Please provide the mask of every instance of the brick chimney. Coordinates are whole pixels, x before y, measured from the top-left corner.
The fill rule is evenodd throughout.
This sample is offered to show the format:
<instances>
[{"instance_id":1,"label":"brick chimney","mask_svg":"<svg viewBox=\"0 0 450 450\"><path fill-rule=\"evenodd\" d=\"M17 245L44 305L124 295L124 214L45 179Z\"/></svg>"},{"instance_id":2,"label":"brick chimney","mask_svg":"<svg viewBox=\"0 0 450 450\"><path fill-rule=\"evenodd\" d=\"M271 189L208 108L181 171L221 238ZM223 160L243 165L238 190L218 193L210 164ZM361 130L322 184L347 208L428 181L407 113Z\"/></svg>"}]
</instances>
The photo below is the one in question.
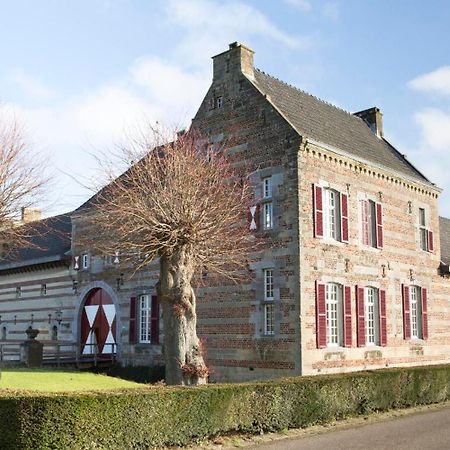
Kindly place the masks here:
<instances>
[{"instance_id":1,"label":"brick chimney","mask_svg":"<svg viewBox=\"0 0 450 450\"><path fill-rule=\"evenodd\" d=\"M375 135L376 134L380 138L384 137L383 136L382 117L382 113L378 107L373 107L366 110L354 113L354 115L359 117L365 121Z\"/></svg>"},{"instance_id":2,"label":"brick chimney","mask_svg":"<svg viewBox=\"0 0 450 450\"><path fill-rule=\"evenodd\" d=\"M22 207L21 212L21 222L23 223L27 223L40 220L42 215L42 213L41 209L37 208L27 207Z\"/></svg>"},{"instance_id":3,"label":"brick chimney","mask_svg":"<svg viewBox=\"0 0 450 450\"><path fill-rule=\"evenodd\" d=\"M254 70L253 59L254 51L242 44L237 42L229 44L229 50L213 57L213 82L236 74L237 73L241 73L252 79L254 78Z\"/></svg>"}]
</instances>

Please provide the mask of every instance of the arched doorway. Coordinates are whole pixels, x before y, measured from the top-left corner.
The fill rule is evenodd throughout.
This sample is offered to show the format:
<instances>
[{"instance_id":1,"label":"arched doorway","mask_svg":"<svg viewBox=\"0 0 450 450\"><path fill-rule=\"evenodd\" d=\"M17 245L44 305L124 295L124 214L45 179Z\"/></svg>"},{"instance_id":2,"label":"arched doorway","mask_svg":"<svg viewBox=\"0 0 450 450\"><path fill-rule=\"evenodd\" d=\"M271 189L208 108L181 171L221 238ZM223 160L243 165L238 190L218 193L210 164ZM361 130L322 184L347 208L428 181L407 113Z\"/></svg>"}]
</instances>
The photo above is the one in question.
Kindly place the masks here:
<instances>
[{"instance_id":1,"label":"arched doorway","mask_svg":"<svg viewBox=\"0 0 450 450\"><path fill-rule=\"evenodd\" d=\"M109 354L116 353L116 309L112 299L106 290L99 288L95 288L88 293L83 304L81 316L81 325L80 342L82 355L101 354Z\"/></svg>"}]
</instances>

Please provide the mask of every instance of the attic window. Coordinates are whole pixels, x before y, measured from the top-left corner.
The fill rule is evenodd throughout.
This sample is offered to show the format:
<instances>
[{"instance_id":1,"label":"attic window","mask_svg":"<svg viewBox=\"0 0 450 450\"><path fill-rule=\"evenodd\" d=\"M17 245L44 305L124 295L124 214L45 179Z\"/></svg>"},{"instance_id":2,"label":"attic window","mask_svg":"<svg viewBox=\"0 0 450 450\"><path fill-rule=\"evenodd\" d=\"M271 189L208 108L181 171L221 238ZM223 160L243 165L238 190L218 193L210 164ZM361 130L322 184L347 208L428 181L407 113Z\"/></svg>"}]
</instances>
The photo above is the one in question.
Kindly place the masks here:
<instances>
[{"instance_id":1,"label":"attic window","mask_svg":"<svg viewBox=\"0 0 450 450\"><path fill-rule=\"evenodd\" d=\"M224 97L220 96L218 97L217 97L215 102L216 104L216 108L222 108L223 106L223 98Z\"/></svg>"}]
</instances>

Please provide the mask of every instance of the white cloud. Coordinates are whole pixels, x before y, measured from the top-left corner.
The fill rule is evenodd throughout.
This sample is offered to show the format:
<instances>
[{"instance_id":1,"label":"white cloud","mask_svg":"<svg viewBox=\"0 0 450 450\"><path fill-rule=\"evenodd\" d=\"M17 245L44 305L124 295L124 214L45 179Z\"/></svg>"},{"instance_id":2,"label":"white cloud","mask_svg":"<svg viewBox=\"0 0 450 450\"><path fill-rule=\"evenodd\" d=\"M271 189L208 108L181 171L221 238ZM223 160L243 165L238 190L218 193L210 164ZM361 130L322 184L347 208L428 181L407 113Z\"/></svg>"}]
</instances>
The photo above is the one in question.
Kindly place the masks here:
<instances>
[{"instance_id":1,"label":"white cloud","mask_svg":"<svg viewBox=\"0 0 450 450\"><path fill-rule=\"evenodd\" d=\"M408 85L413 89L418 91L435 93L445 95L450 95L450 66L443 66L431 72L417 77L409 82Z\"/></svg>"},{"instance_id":2,"label":"white cloud","mask_svg":"<svg viewBox=\"0 0 450 450\"><path fill-rule=\"evenodd\" d=\"M326 2L324 6L322 12L325 17L335 22L339 20L340 16L340 11L339 6L337 2Z\"/></svg>"},{"instance_id":3,"label":"white cloud","mask_svg":"<svg viewBox=\"0 0 450 450\"><path fill-rule=\"evenodd\" d=\"M443 153L450 156L450 114L436 108L427 108L415 114L415 121L419 124L421 131L421 144L426 150L438 153Z\"/></svg>"},{"instance_id":4,"label":"white cloud","mask_svg":"<svg viewBox=\"0 0 450 450\"><path fill-rule=\"evenodd\" d=\"M35 78L25 72L23 69L18 68L10 71L7 77L9 81L16 85L27 97L33 100L41 101L45 101L50 99L54 95L51 89Z\"/></svg>"},{"instance_id":5,"label":"white cloud","mask_svg":"<svg viewBox=\"0 0 450 450\"><path fill-rule=\"evenodd\" d=\"M312 10L312 6L310 2L306 0L283 0L285 4L286 4L295 8L303 12L308 12Z\"/></svg>"},{"instance_id":6,"label":"white cloud","mask_svg":"<svg viewBox=\"0 0 450 450\"><path fill-rule=\"evenodd\" d=\"M230 42L239 41L246 43L256 37L272 40L290 49L303 50L311 48L312 40L308 37L286 33L275 25L262 13L257 9L247 4L238 1L220 2L212 0L168 0L167 5L167 11L169 26L175 26L185 30L182 40L177 49L177 53L180 59L184 59L185 63L202 67L211 56L226 49Z\"/></svg>"}]
</instances>

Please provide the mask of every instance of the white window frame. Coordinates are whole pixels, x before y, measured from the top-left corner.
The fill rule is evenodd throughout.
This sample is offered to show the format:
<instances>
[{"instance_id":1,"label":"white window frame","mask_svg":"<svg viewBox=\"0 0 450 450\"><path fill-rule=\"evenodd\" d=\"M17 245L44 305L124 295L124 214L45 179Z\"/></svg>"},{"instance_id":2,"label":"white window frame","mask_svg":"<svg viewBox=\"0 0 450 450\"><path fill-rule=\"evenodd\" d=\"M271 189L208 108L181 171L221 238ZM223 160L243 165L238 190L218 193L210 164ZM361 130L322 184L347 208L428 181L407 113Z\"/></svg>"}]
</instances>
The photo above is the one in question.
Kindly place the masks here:
<instances>
[{"instance_id":1,"label":"white window frame","mask_svg":"<svg viewBox=\"0 0 450 450\"><path fill-rule=\"evenodd\" d=\"M340 193L333 189L325 187L322 190L323 214L323 238L341 242L341 222L340 199Z\"/></svg>"},{"instance_id":2,"label":"white window frame","mask_svg":"<svg viewBox=\"0 0 450 450\"><path fill-rule=\"evenodd\" d=\"M269 230L273 228L273 203L271 200L273 195L272 176L262 178L262 190L263 198L264 202L262 203L263 223L263 230Z\"/></svg>"},{"instance_id":3,"label":"white window frame","mask_svg":"<svg viewBox=\"0 0 450 450\"><path fill-rule=\"evenodd\" d=\"M81 266L83 270L85 270L89 268L90 262L89 254L87 253L83 253L81 256Z\"/></svg>"},{"instance_id":4,"label":"white window frame","mask_svg":"<svg viewBox=\"0 0 450 450\"><path fill-rule=\"evenodd\" d=\"M325 283L325 294L326 316L326 329L327 347L339 347L343 345L343 285L336 283Z\"/></svg>"},{"instance_id":5,"label":"white window frame","mask_svg":"<svg viewBox=\"0 0 450 450\"><path fill-rule=\"evenodd\" d=\"M365 312L364 310L365 322L365 341L367 346L374 346L379 345L380 341L380 322L379 299L379 289L369 286L364 288L364 304Z\"/></svg>"},{"instance_id":6,"label":"white window frame","mask_svg":"<svg viewBox=\"0 0 450 450\"><path fill-rule=\"evenodd\" d=\"M273 203L271 202L267 202L263 203L263 229L265 230L269 230L273 228Z\"/></svg>"},{"instance_id":7,"label":"white window frame","mask_svg":"<svg viewBox=\"0 0 450 450\"><path fill-rule=\"evenodd\" d=\"M410 313L411 333L411 338L419 339L423 339L422 322L422 295L420 287L414 285L409 288Z\"/></svg>"},{"instance_id":8,"label":"white window frame","mask_svg":"<svg viewBox=\"0 0 450 450\"><path fill-rule=\"evenodd\" d=\"M215 107L218 108L222 108L223 106L223 98L222 96L218 96L217 98L216 96L215 103Z\"/></svg>"},{"instance_id":9,"label":"white window frame","mask_svg":"<svg viewBox=\"0 0 450 450\"><path fill-rule=\"evenodd\" d=\"M151 343L151 301L152 303L151 295L147 294L143 294L139 296L139 316L138 314L139 322L139 343Z\"/></svg>"},{"instance_id":10,"label":"white window frame","mask_svg":"<svg viewBox=\"0 0 450 450\"><path fill-rule=\"evenodd\" d=\"M275 333L275 318L274 295L274 271L271 267L263 270L264 290L263 318L263 334L267 336L273 336Z\"/></svg>"},{"instance_id":11,"label":"white window frame","mask_svg":"<svg viewBox=\"0 0 450 450\"><path fill-rule=\"evenodd\" d=\"M429 251L429 230L427 227L427 213L425 208L421 207L419 207L418 219L419 223L419 234L420 248L424 251ZM423 222L422 219L422 211L423 213Z\"/></svg>"},{"instance_id":12,"label":"white window frame","mask_svg":"<svg viewBox=\"0 0 450 450\"><path fill-rule=\"evenodd\" d=\"M265 177L262 179L263 191L263 197L264 199L268 198L272 198L273 189L272 182L272 178L270 175L269 177Z\"/></svg>"}]
</instances>

